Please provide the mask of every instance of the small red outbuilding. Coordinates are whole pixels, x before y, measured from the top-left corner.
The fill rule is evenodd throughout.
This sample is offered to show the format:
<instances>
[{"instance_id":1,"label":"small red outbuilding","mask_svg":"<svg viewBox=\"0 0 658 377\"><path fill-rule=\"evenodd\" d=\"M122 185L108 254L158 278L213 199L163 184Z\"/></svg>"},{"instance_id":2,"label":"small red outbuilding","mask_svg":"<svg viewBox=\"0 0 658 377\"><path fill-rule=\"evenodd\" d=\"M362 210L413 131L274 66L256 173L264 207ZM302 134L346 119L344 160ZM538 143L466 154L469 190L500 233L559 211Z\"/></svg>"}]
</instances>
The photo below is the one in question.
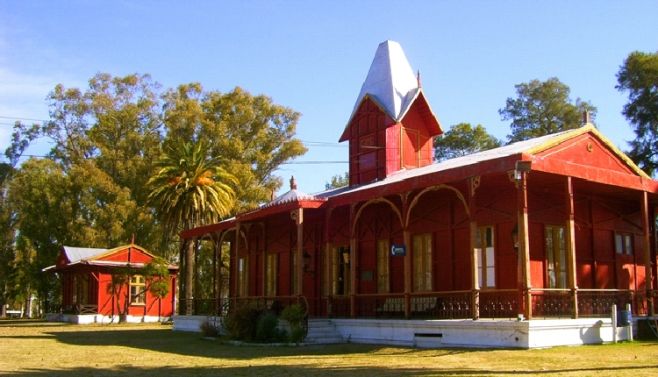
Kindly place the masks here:
<instances>
[{"instance_id":1,"label":"small red outbuilding","mask_svg":"<svg viewBox=\"0 0 658 377\"><path fill-rule=\"evenodd\" d=\"M106 323L124 320L130 322L151 322L167 320L174 314L176 282L178 267L174 265L167 265L168 275L161 276L146 273L145 267L156 261L157 257L138 245L130 244L110 249L63 246L55 264L43 270L57 273L61 281L62 289L62 300L61 313L56 314L56 319L77 323ZM156 283L159 288L168 287L159 291L167 294L160 297L152 292Z\"/></svg>"}]
</instances>

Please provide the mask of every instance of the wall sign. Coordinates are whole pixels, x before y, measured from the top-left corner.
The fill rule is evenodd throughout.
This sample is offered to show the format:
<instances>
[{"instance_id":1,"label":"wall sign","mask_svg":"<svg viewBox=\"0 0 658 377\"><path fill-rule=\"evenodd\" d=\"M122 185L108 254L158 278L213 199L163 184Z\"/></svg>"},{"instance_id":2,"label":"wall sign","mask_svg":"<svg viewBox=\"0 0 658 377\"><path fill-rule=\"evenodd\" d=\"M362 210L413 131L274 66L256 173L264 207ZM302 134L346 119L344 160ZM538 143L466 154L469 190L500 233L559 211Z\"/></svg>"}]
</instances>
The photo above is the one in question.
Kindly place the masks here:
<instances>
[{"instance_id":1,"label":"wall sign","mask_svg":"<svg viewBox=\"0 0 658 377\"><path fill-rule=\"evenodd\" d=\"M400 245L392 244L391 247L391 256L405 256L406 254L406 246L404 245Z\"/></svg>"}]
</instances>

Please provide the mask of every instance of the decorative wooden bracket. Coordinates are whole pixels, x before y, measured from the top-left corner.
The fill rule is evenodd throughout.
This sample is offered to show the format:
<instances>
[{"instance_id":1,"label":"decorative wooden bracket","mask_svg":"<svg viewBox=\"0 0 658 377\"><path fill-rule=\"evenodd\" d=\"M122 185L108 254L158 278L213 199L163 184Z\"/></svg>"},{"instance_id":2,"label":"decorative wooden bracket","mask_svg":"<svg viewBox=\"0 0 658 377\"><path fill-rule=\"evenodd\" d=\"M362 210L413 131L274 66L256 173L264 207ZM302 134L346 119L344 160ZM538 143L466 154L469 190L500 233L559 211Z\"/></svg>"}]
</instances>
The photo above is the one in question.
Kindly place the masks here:
<instances>
[{"instance_id":1,"label":"decorative wooden bracket","mask_svg":"<svg viewBox=\"0 0 658 377\"><path fill-rule=\"evenodd\" d=\"M470 195L475 197L475 193L477 189L480 185L480 182L481 176L474 176L470 178L469 179Z\"/></svg>"}]
</instances>

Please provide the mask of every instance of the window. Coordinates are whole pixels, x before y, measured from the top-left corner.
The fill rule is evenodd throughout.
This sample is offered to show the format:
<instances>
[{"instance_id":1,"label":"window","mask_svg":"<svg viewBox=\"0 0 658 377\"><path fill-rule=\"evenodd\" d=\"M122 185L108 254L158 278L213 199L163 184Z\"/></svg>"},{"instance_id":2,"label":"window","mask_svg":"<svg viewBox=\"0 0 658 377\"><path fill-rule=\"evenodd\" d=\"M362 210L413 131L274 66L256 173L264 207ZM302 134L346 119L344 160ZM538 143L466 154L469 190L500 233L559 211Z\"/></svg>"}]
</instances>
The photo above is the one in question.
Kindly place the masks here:
<instances>
[{"instance_id":1,"label":"window","mask_svg":"<svg viewBox=\"0 0 658 377\"><path fill-rule=\"evenodd\" d=\"M377 293L387 293L390 291L389 276L389 240L377 240Z\"/></svg>"},{"instance_id":2,"label":"window","mask_svg":"<svg viewBox=\"0 0 658 377\"><path fill-rule=\"evenodd\" d=\"M413 287L415 292L432 291L432 237L430 233L425 234L417 235L413 236L412 242L413 246Z\"/></svg>"},{"instance_id":3,"label":"window","mask_svg":"<svg viewBox=\"0 0 658 377\"><path fill-rule=\"evenodd\" d=\"M623 255L633 255L633 238L632 234L622 233L615 233L615 250L616 254Z\"/></svg>"},{"instance_id":4,"label":"window","mask_svg":"<svg viewBox=\"0 0 658 377\"><path fill-rule=\"evenodd\" d=\"M350 271L349 262L350 252L349 248L344 246L338 247L333 246L327 256L328 260L327 266L329 270L327 276L329 280L329 295L347 295L350 291Z\"/></svg>"},{"instance_id":5,"label":"window","mask_svg":"<svg viewBox=\"0 0 658 377\"><path fill-rule=\"evenodd\" d=\"M491 226L477 228L475 246L479 279L479 284L481 288L495 288L495 264L494 241L494 228Z\"/></svg>"},{"instance_id":6,"label":"window","mask_svg":"<svg viewBox=\"0 0 658 377\"><path fill-rule=\"evenodd\" d=\"M291 250L290 255L291 256L290 261L290 290L289 295L293 295L297 294L297 254L295 250Z\"/></svg>"},{"instance_id":7,"label":"window","mask_svg":"<svg viewBox=\"0 0 658 377\"><path fill-rule=\"evenodd\" d=\"M247 286L248 278L248 261L247 257L242 257L238 259L238 296L247 296L248 294Z\"/></svg>"},{"instance_id":8,"label":"window","mask_svg":"<svg viewBox=\"0 0 658 377\"><path fill-rule=\"evenodd\" d=\"M130 296L132 305L145 305L145 292L146 294L145 285L145 280L144 276L140 275L132 275L130 281Z\"/></svg>"},{"instance_id":9,"label":"window","mask_svg":"<svg viewBox=\"0 0 658 377\"><path fill-rule=\"evenodd\" d=\"M546 226L545 231L545 240L546 264L548 283L548 288L567 288L566 279L566 251L565 228L560 226Z\"/></svg>"},{"instance_id":10,"label":"window","mask_svg":"<svg viewBox=\"0 0 658 377\"><path fill-rule=\"evenodd\" d=\"M278 254L270 253L266 255L265 288L265 296L276 296L277 292L277 286L278 264Z\"/></svg>"}]
</instances>

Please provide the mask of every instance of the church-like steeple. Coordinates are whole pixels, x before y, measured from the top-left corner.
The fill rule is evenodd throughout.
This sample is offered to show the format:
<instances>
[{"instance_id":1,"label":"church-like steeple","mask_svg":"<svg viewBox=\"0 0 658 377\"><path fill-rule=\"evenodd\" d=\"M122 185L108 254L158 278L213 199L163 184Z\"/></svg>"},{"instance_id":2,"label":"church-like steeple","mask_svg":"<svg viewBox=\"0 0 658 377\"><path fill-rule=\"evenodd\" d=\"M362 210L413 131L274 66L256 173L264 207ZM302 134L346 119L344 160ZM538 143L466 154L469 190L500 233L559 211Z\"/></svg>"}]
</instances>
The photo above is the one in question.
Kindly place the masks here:
<instances>
[{"instance_id":1,"label":"church-like steeple","mask_svg":"<svg viewBox=\"0 0 658 377\"><path fill-rule=\"evenodd\" d=\"M378 48L340 141L350 140L350 184L360 184L384 178L392 173L401 169L424 166L432 163L432 137L442 133L441 127L424 96L419 77L413 71L400 45L393 41L385 41L380 44Z\"/></svg>"}]
</instances>

